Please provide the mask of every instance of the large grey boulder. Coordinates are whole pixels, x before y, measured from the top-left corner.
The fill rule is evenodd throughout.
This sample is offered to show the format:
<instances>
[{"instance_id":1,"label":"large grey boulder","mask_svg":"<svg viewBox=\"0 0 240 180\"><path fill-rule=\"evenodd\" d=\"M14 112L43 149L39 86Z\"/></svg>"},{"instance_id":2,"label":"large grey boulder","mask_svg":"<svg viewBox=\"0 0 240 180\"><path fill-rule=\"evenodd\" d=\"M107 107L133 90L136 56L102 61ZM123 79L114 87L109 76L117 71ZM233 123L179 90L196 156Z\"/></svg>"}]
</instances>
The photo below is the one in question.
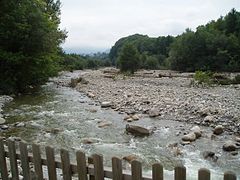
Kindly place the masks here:
<instances>
[{"instance_id":1,"label":"large grey boulder","mask_svg":"<svg viewBox=\"0 0 240 180\"><path fill-rule=\"evenodd\" d=\"M132 135L141 137L148 136L151 134L150 130L140 126L132 125L127 124L126 126L126 130L127 132L132 134Z\"/></svg>"}]
</instances>

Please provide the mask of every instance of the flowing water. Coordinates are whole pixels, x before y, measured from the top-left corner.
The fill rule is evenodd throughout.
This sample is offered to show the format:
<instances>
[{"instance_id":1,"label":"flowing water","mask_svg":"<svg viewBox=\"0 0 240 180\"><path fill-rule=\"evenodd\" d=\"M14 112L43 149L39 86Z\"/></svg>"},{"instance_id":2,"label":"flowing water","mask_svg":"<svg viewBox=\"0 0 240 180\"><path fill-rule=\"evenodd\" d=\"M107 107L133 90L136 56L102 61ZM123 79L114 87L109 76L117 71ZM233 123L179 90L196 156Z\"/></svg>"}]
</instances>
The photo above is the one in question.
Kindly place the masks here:
<instances>
[{"instance_id":1,"label":"flowing water","mask_svg":"<svg viewBox=\"0 0 240 180\"><path fill-rule=\"evenodd\" d=\"M49 145L57 149L64 148L70 151L73 155L77 150L81 150L90 155L94 153L103 154L104 158L104 162L107 167L111 165L111 157L116 156L121 157L133 154L144 164L144 169L145 173L149 172L151 165L155 162L161 162L165 169L165 176L171 179L173 172L173 167L180 164L186 166L188 179L197 179L197 170L203 167L211 170L211 175L213 179L220 179L223 175L223 171L231 170L240 175L240 155L234 156L228 153L223 152L221 147L225 140L232 137L226 136L220 136L213 140L209 137L211 133L211 128L201 127L205 135L190 145L183 146L179 145L182 155L176 156L176 150L168 145L179 142L182 137L175 134L184 129L190 129L193 125L183 123L171 120L164 120L160 118L153 119L145 117L131 124L140 125L149 128L155 128L154 133L148 137L142 138L136 138L125 133L126 122L123 121L124 115L118 113L110 109L102 109L99 104L90 99L83 94L71 88L57 85L56 81L63 81L79 75L79 71L62 75L43 86L34 94L18 97L4 108L4 115L10 125L17 122L23 122L27 125L24 127L12 128L5 132L1 132L6 136L12 136L19 137L28 143L36 143L45 146ZM202 155L202 151L214 151L219 158L217 162L212 162L204 159ZM105 120L112 122L111 126L103 128L98 128L98 121ZM86 138L95 142L92 144L85 144ZM124 161L124 167L128 170L129 164Z\"/></svg>"}]
</instances>

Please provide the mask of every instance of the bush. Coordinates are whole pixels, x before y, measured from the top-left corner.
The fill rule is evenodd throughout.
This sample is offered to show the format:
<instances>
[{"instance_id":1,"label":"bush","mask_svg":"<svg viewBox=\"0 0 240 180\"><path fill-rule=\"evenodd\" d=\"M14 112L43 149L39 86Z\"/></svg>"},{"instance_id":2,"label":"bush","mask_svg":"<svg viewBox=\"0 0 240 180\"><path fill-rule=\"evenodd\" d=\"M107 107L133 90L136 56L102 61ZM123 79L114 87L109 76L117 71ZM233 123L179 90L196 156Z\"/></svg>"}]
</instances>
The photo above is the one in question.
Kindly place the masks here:
<instances>
[{"instance_id":1,"label":"bush","mask_svg":"<svg viewBox=\"0 0 240 180\"><path fill-rule=\"evenodd\" d=\"M194 76L194 80L197 81L198 84L202 84L202 85L206 84L207 85L211 85L213 82L213 78L212 80L213 74L210 72L196 71Z\"/></svg>"}]
</instances>

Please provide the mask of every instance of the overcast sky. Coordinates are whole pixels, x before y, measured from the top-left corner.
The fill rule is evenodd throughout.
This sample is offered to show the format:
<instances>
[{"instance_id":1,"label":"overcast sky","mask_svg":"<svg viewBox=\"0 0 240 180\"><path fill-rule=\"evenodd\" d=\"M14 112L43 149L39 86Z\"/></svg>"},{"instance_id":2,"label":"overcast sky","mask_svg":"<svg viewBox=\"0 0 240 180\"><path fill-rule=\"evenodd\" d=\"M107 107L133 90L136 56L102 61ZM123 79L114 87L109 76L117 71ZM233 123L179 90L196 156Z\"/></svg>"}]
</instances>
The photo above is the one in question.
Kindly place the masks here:
<instances>
[{"instance_id":1,"label":"overcast sky","mask_svg":"<svg viewBox=\"0 0 240 180\"><path fill-rule=\"evenodd\" d=\"M225 15L233 8L239 11L240 9L240 0L61 0L62 4L62 11L61 20L62 18L61 28L68 30L68 37L63 46L66 52L84 53L88 53L100 51L104 51L111 48L119 38L137 33L147 35L151 37L170 35L177 35L182 33L188 27L194 30L199 25L205 24L211 20L215 20L222 15Z\"/></svg>"}]
</instances>

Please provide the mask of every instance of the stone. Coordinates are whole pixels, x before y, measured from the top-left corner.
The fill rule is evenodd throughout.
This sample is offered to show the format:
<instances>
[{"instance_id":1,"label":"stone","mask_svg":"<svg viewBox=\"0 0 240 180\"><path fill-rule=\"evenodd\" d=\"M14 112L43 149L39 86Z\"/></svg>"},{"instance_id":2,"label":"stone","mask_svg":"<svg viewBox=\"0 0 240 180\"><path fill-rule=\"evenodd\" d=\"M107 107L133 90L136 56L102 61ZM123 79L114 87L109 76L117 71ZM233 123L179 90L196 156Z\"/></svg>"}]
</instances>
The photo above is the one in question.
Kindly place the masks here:
<instances>
[{"instance_id":1,"label":"stone","mask_svg":"<svg viewBox=\"0 0 240 180\"><path fill-rule=\"evenodd\" d=\"M47 129L46 132L48 133L55 134L59 134L57 133L64 131L62 129L58 128L50 128L52 129Z\"/></svg>"},{"instance_id":2,"label":"stone","mask_svg":"<svg viewBox=\"0 0 240 180\"><path fill-rule=\"evenodd\" d=\"M105 121L99 121L98 123L98 127L101 128L107 127L113 124L112 123L112 122L104 120Z\"/></svg>"},{"instance_id":3,"label":"stone","mask_svg":"<svg viewBox=\"0 0 240 180\"><path fill-rule=\"evenodd\" d=\"M2 130L6 130L9 129L9 126L5 125L1 125L0 127Z\"/></svg>"},{"instance_id":4,"label":"stone","mask_svg":"<svg viewBox=\"0 0 240 180\"><path fill-rule=\"evenodd\" d=\"M191 133L184 135L182 138L183 141L191 141L189 142L195 141L197 137L196 136L194 132L191 132Z\"/></svg>"},{"instance_id":5,"label":"stone","mask_svg":"<svg viewBox=\"0 0 240 180\"><path fill-rule=\"evenodd\" d=\"M132 125L127 124L126 126L126 130L127 132L132 134L132 135L141 137L148 136L152 133L149 132L151 131L145 128L140 126Z\"/></svg>"},{"instance_id":6,"label":"stone","mask_svg":"<svg viewBox=\"0 0 240 180\"><path fill-rule=\"evenodd\" d=\"M209 115L204 118L204 122L213 122L215 118L214 117L214 116Z\"/></svg>"},{"instance_id":7,"label":"stone","mask_svg":"<svg viewBox=\"0 0 240 180\"><path fill-rule=\"evenodd\" d=\"M230 153L232 154L230 155L234 156L238 155L238 152L236 151L234 151Z\"/></svg>"},{"instance_id":8,"label":"stone","mask_svg":"<svg viewBox=\"0 0 240 180\"><path fill-rule=\"evenodd\" d=\"M25 123L23 122L19 122L21 123L18 123L14 126L19 127L25 127Z\"/></svg>"},{"instance_id":9,"label":"stone","mask_svg":"<svg viewBox=\"0 0 240 180\"><path fill-rule=\"evenodd\" d=\"M151 109L150 109L148 113L149 115L149 117L156 117L160 115L159 111L157 109L153 108Z\"/></svg>"},{"instance_id":10,"label":"stone","mask_svg":"<svg viewBox=\"0 0 240 180\"><path fill-rule=\"evenodd\" d=\"M234 142L233 142L229 140L228 142L227 140L223 146L223 150L226 151L235 151L237 148Z\"/></svg>"},{"instance_id":11,"label":"stone","mask_svg":"<svg viewBox=\"0 0 240 180\"><path fill-rule=\"evenodd\" d=\"M128 161L127 162L131 163L131 161L136 160L137 160L137 156L135 155L127 155L129 156L124 156L123 159L124 160Z\"/></svg>"},{"instance_id":12,"label":"stone","mask_svg":"<svg viewBox=\"0 0 240 180\"><path fill-rule=\"evenodd\" d=\"M215 154L214 152L210 151L204 151L202 154L204 158L205 159L210 160L214 162L215 162L219 159L218 158Z\"/></svg>"},{"instance_id":13,"label":"stone","mask_svg":"<svg viewBox=\"0 0 240 180\"><path fill-rule=\"evenodd\" d=\"M105 101L101 103L101 107L104 108L111 107L112 103L108 101Z\"/></svg>"},{"instance_id":14,"label":"stone","mask_svg":"<svg viewBox=\"0 0 240 180\"><path fill-rule=\"evenodd\" d=\"M97 111L97 109L89 109L89 112L94 113L98 112Z\"/></svg>"},{"instance_id":15,"label":"stone","mask_svg":"<svg viewBox=\"0 0 240 180\"><path fill-rule=\"evenodd\" d=\"M134 114L131 118L135 121L136 121L140 119L139 116L135 114L135 116Z\"/></svg>"},{"instance_id":16,"label":"stone","mask_svg":"<svg viewBox=\"0 0 240 180\"><path fill-rule=\"evenodd\" d=\"M0 125L4 124L6 121L4 118L0 117Z\"/></svg>"},{"instance_id":17,"label":"stone","mask_svg":"<svg viewBox=\"0 0 240 180\"><path fill-rule=\"evenodd\" d=\"M94 98L95 96L93 93L89 92L88 91L87 96L90 98Z\"/></svg>"},{"instance_id":18,"label":"stone","mask_svg":"<svg viewBox=\"0 0 240 180\"><path fill-rule=\"evenodd\" d=\"M194 134L195 132L196 138L198 138L202 136L202 132L199 126L193 126L195 127L191 128L191 130Z\"/></svg>"},{"instance_id":19,"label":"stone","mask_svg":"<svg viewBox=\"0 0 240 180\"><path fill-rule=\"evenodd\" d=\"M214 128L213 132L215 135L219 135L223 133L224 129L223 131L223 126L222 125L218 125Z\"/></svg>"},{"instance_id":20,"label":"stone","mask_svg":"<svg viewBox=\"0 0 240 180\"><path fill-rule=\"evenodd\" d=\"M235 137L235 141L240 142L240 137Z\"/></svg>"},{"instance_id":21,"label":"stone","mask_svg":"<svg viewBox=\"0 0 240 180\"><path fill-rule=\"evenodd\" d=\"M100 142L96 139L90 138L85 138L87 139L83 139L82 142L84 144L90 144L96 143Z\"/></svg>"}]
</instances>

